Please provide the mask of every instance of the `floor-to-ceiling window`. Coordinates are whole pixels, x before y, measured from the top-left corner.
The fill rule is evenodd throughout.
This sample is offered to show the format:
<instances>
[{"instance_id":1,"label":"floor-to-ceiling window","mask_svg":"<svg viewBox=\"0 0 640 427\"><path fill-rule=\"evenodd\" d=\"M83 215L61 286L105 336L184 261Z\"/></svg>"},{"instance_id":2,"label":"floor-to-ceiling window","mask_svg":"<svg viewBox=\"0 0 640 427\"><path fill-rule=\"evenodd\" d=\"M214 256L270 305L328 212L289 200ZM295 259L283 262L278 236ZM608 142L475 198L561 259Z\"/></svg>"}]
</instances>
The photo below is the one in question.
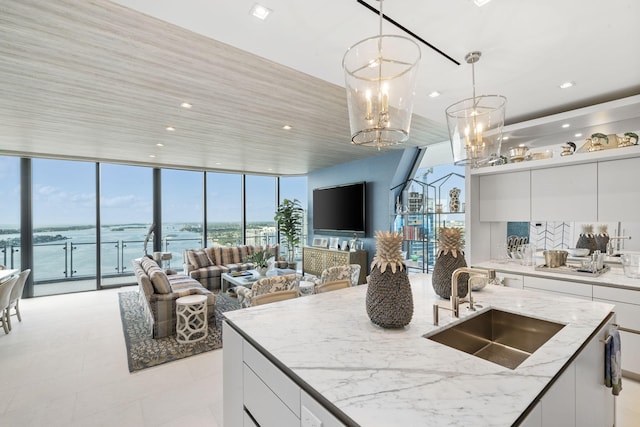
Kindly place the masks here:
<instances>
[{"instance_id":1,"label":"floor-to-ceiling window","mask_svg":"<svg viewBox=\"0 0 640 427\"><path fill-rule=\"evenodd\" d=\"M300 245L295 248L294 261L302 261L302 248L305 244L307 240L307 236L306 232L307 228L307 202L308 198L307 191L307 176L297 176L295 177L281 177L279 181L280 187L279 195L280 197L279 203L281 203L284 199L295 200L297 199L304 210L301 241ZM281 252L286 254L286 248L283 248Z\"/></svg>"},{"instance_id":2,"label":"floor-to-ceiling window","mask_svg":"<svg viewBox=\"0 0 640 427\"><path fill-rule=\"evenodd\" d=\"M199 248L204 246L203 235L203 172L168 169L162 169L162 229L161 233L162 239L162 251L171 252L172 256L171 264L175 266L181 266L183 261L183 250L191 248Z\"/></svg>"},{"instance_id":3,"label":"floor-to-ceiling window","mask_svg":"<svg viewBox=\"0 0 640 427\"><path fill-rule=\"evenodd\" d=\"M242 234L242 175L238 174L218 173L208 172L206 176L206 183L207 192L206 196L207 204L207 246L220 245L237 245L242 244L243 239Z\"/></svg>"},{"instance_id":4,"label":"floor-to-ceiling window","mask_svg":"<svg viewBox=\"0 0 640 427\"><path fill-rule=\"evenodd\" d=\"M0 213L0 264L8 268L20 269L20 159L16 157L8 157L0 156L0 193L1 206Z\"/></svg>"},{"instance_id":5,"label":"floor-to-ceiling window","mask_svg":"<svg viewBox=\"0 0 640 427\"><path fill-rule=\"evenodd\" d=\"M253 245L260 245L273 244L277 242L276 231L276 224L274 219L276 207L276 177L264 176L247 175L245 179L245 198L246 220L246 229L245 234L246 244Z\"/></svg>"},{"instance_id":6,"label":"floor-to-ceiling window","mask_svg":"<svg viewBox=\"0 0 640 427\"><path fill-rule=\"evenodd\" d=\"M101 286L120 285L135 282L131 261L144 255L143 246L147 231L153 220L153 194L152 169L147 167L131 166L111 164L100 164L100 213L101 231L100 235L101 281Z\"/></svg>"},{"instance_id":7,"label":"floor-to-ceiling window","mask_svg":"<svg viewBox=\"0 0 640 427\"><path fill-rule=\"evenodd\" d=\"M95 163L85 162L38 159L34 159L32 163L33 264L34 296L96 289L96 205L95 182Z\"/></svg>"}]
</instances>

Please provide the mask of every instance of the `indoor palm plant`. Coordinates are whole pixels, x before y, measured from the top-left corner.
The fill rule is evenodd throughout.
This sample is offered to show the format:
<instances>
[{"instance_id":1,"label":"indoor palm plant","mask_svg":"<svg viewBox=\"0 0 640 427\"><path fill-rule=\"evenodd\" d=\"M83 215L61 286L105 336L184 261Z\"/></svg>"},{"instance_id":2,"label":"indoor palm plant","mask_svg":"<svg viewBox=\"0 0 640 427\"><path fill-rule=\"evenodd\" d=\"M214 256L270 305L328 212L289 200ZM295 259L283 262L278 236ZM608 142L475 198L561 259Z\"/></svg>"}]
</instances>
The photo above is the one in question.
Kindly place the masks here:
<instances>
[{"instance_id":1,"label":"indoor palm plant","mask_svg":"<svg viewBox=\"0 0 640 427\"><path fill-rule=\"evenodd\" d=\"M298 199L291 200L285 198L282 203L277 208L274 219L277 223L281 234L287 247L287 260L289 264L289 268L295 268L294 255L295 257L295 248L299 245L301 240L304 211L302 208Z\"/></svg>"}]
</instances>

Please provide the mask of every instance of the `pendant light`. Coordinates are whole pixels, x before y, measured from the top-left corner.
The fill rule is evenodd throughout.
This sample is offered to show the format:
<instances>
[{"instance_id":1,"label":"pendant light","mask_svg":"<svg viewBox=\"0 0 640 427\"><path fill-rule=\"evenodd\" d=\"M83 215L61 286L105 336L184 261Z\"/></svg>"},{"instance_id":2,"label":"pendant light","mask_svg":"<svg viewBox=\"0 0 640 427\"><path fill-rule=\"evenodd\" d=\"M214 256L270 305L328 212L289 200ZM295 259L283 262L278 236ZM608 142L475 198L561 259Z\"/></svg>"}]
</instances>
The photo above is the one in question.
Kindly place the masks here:
<instances>
[{"instance_id":1,"label":"pendant light","mask_svg":"<svg viewBox=\"0 0 640 427\"><path fill-rule=\"evenodd\" d=\"M475 64L481 58L481 52L469 52L465 57L466 62L472 65L472 74L473 96L449 106L446 110L447 123L452 147L454 164L469 164L474 168L499 160L505 114L506 98L499 95L488 95L476 96L475 81Z\"/></svg>"},{"instance_id":2,"label":"pendant light","mask_svg":"<svg viewBox=\"0 0 640 427\"><path fill-rule=\"evenodd\" d=\"M418 44L407 37L382 34L383 10L383 1L380 0L379 23L379 35L362 40L348 49L343 58L343 66L345 77L352 143L358 145L371 146L379 148L408 141L418 67L421 54Z\"/></svg>"}]
</instances>

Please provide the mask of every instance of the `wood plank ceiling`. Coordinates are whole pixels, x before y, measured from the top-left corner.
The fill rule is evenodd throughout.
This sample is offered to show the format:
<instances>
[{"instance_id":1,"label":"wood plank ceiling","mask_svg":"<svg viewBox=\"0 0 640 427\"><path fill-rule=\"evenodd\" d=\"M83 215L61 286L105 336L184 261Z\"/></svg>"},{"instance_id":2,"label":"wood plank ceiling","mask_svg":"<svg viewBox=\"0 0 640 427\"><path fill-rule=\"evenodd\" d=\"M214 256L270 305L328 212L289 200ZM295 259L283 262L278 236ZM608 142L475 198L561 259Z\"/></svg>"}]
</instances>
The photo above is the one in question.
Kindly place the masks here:
<instances>
[{"instance_id":1,"label":"wood plank ceiling","mask_svg":"<svg viewBox=\"0 0 640 427\"><path fill-rule=\"evenodd\" d=\"M115 4L100 0L77 2L70 0L40 1L3 1L0 22L0 154L65 158L171 167L286 175L295 175L379 154L376 149L351 146L344 88ZM410 142L400 147L421 146L447 139L445 125L414 115ZM182 101L192 103L192 109L181 108ZM284 131L285 123L294 127Z\"/></svg>"}]
</instances>

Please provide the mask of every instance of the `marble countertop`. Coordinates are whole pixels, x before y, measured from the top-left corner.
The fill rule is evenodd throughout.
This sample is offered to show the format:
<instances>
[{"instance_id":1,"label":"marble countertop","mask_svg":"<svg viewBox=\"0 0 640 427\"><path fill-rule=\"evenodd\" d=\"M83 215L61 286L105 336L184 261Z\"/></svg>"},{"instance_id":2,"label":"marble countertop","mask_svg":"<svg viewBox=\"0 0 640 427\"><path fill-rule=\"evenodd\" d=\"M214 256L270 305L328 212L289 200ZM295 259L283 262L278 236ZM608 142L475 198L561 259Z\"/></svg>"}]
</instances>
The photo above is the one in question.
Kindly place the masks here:
<instances>
[{"instance_id":1,"label":"marble countertop","mask_svg":"<svg viewBox=\"0 0 640 427\"><path fill-rule=\"evenodd\" d=\"M626 277L620 264L609 264L610 270L597 277L593 277L561 273L556 273L547 270L545 271L535 270L535 266L526 266L522 265L518 262L513 261L502 263L490 261L474 263L474 266L486 268L492 268L498 271L533 276L545 277L602 286L616 287L640 291L640 279L634 279Z\"/></svg>"},{"instance_id":2,"label":"marble countertop","mask_svg":"<svg viewBox=\"0 0 640 427\"><path fill-rule=\"evenodd\" d=\"M511 426L543 390L613 309L613 305L491 285L474 294L477 304L483 306L479 313L491 307L566 324L559 332L514 370L509 369L424 338L425 334L463 320L474 313L461 308L461 319L454 319L449 311L440 310L440 326L433 326L433 303L448 306L449 302L434 295L429 274L411 275L414 304L414 314L410 325L400 330L381 329L371 323L365 311L366 285L225 313L228 320L286 367L301 386L314 389L359 426Z\"/></svg>"}]
</instances>

